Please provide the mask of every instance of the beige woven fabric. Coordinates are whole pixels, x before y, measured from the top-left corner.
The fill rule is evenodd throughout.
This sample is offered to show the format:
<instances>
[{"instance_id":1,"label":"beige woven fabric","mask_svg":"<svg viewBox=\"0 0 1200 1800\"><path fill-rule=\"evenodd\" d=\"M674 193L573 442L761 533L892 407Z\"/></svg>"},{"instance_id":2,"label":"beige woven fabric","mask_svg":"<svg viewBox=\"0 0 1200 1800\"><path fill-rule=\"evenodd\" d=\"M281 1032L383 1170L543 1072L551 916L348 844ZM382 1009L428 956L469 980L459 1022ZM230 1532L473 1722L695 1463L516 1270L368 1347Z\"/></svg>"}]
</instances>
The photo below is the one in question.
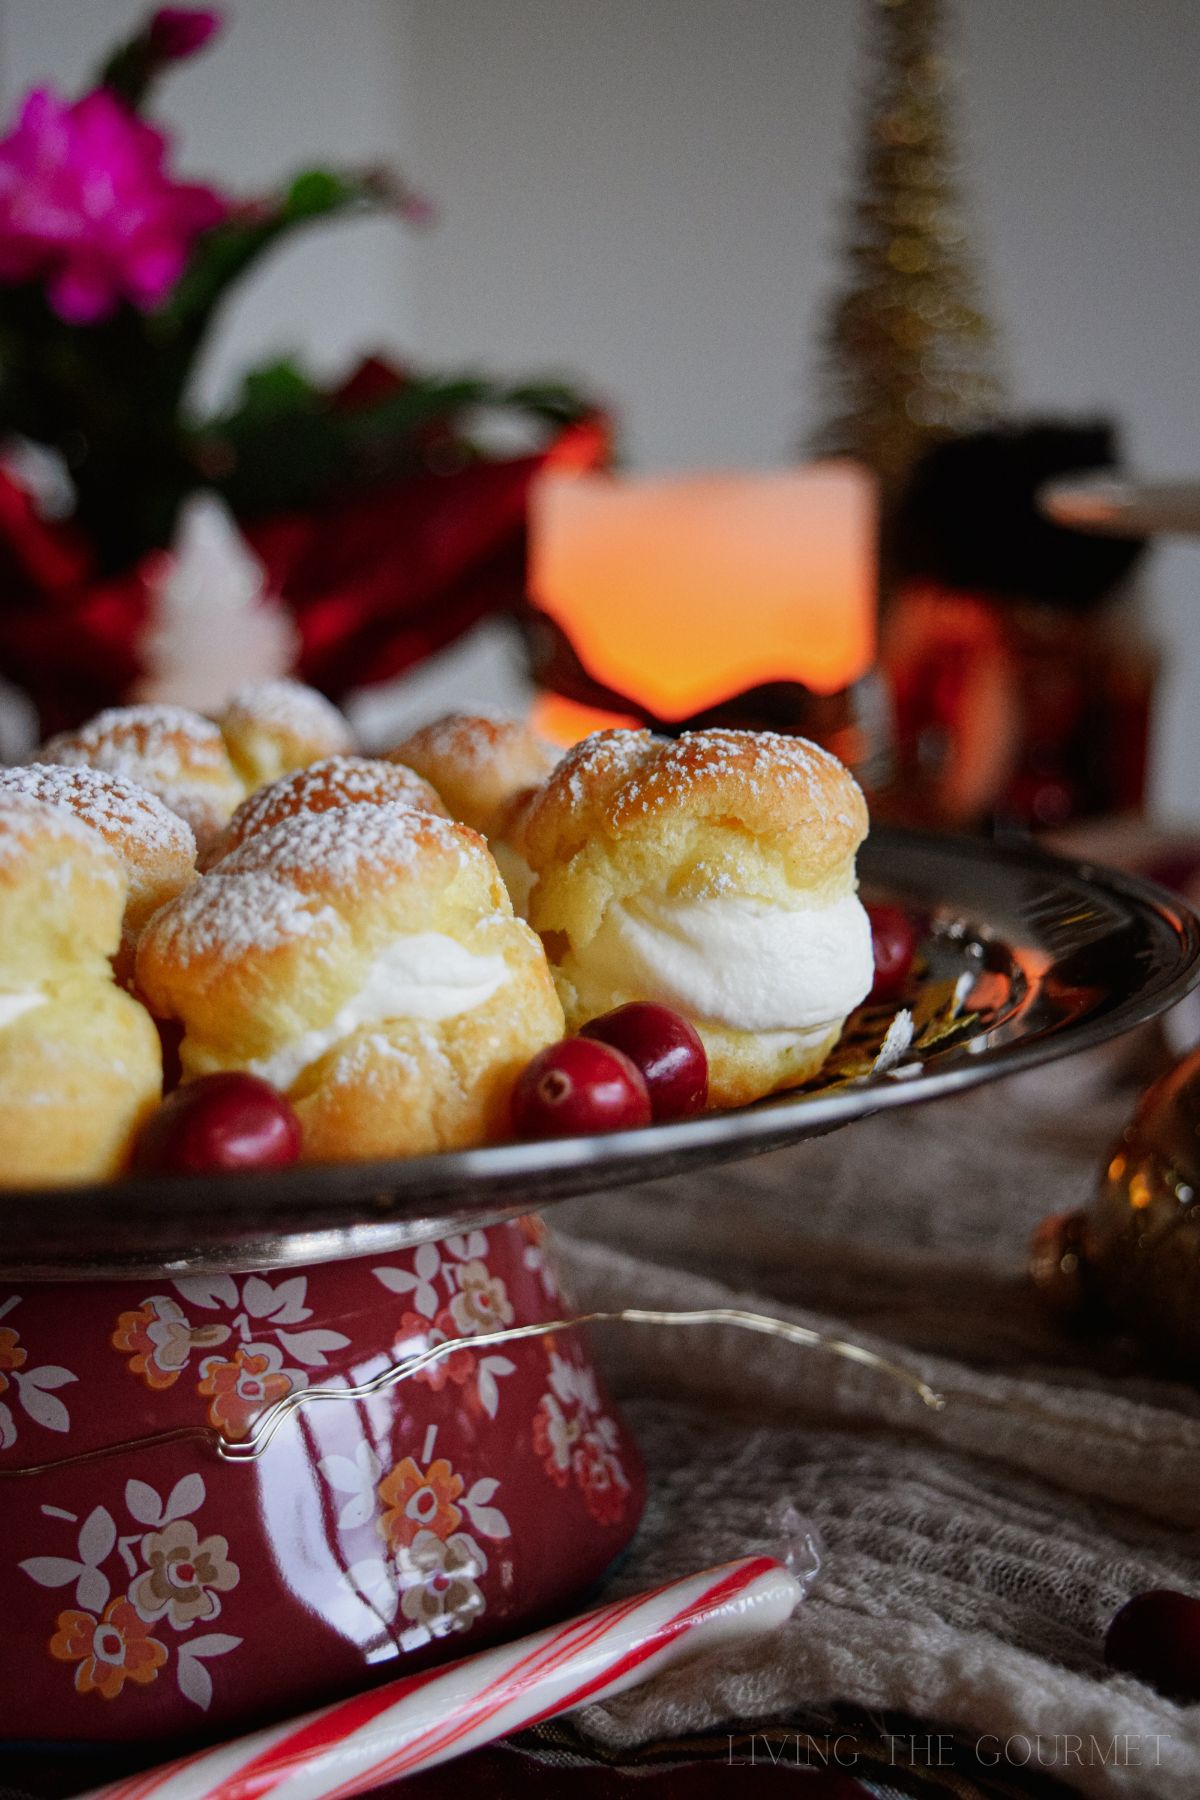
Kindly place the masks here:
<instances>
[{"instance_id":1,"label":"beige woven fabric","mask_svg":"<svg viewBox=\"0 0 1200 1800\"><path fill-rule=\"evenodd\" d=\"M555 1215L573 1295L582 1307L746 1305L853 1339L914 1369L948 1398L940 1414L871 1369L726 1328L606 1327L598 1344L648 1458L652 1499L633 1554L616 1585L625 1591L781 1540L798 1514L817 1523L827 1555L810 1597L781 1635L678 1672L579 1716L585 1734L611 1748L711 1727L807 1713L836 1701L907 1713L984 1744L984 1754L1038 1766L1085 1794L1195 1799L1200 1793L1200 1707L1183 1709L1102 1668L1103 1627L1129 1594L1164 1584L1200 1592L1200 1395L1147 1370L1130 1345L1069 1335L1048 1319L1024 1281L1024 1242L1038 1217L1085 1201L1104 1152L1131 1108L1131 1092L1113 1088L1111 1060L1043 1072L940 1105L878 1119L790 1151L710 1173L571 1203Z\"/></svg>"}]
</instances>

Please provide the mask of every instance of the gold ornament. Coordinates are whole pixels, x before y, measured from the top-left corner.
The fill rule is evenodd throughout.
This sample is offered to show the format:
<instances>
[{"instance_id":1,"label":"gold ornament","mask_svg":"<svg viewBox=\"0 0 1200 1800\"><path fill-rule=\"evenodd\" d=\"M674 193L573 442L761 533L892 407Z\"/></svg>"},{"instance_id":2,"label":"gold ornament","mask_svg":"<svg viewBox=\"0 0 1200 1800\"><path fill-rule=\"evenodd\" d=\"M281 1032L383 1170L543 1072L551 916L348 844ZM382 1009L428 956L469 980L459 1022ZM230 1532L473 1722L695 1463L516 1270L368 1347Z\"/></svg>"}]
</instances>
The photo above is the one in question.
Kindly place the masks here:
<instances>
[{"instance_id":1,"label":"gold ornament","mask_svg":"<svg viewBox=\"0 0 1200 1800\"><path fill-rule=\"evenodd\" d=\"M820 454L850 455L867 464L881 479L885 499L892 495L920 452L934 442L988 422L995 414L1002 392L992 325L982 308L957 184L951 115L952 73L942 50L946 13L943 0L871 0L873 66L866 102L866 138L857 192L851 204L844 251L848 274L830 309L824 337L825 410L812 447Z\"/></svg>"},{"instance_id":2,"label":"gold ornament","mask_svg":"<svg viewBox=\"0 0 1200 1800\"><path fill-rule=\"evenodd\" d=\"M1030 1275L1046 1299L1062 1312L1087 1311L1130 1328L1143 1343L1194 1375L1200 1369L1200 1053L1196 1050L1146 1091L1131 1122L1104 1164L1092 1208L1047 1219L1035 1231L1030 1250Z\"/></svg>"}]
</instances>

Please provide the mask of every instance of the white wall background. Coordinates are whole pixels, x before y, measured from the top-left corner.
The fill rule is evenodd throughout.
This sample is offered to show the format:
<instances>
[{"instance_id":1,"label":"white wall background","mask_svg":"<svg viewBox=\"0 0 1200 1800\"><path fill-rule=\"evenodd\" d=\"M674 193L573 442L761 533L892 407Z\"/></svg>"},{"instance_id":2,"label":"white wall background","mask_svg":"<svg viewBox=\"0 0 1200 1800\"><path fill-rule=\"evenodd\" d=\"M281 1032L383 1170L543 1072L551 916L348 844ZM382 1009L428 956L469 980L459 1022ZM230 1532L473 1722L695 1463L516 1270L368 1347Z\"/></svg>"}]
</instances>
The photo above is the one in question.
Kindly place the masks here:
<instances>
[{"instance_id":1,"label":"white wall background","mask_svg":"<svg viewBox=\"0 0 1200 1800\"><path fill-rule=\"evenodd\" d=\"M521 371L558 367L586 377L618 410L630 459L642 467L768 466L786 457L806 428L815 331L836 264L837 202L851 179L856 123L856 62L867 4L846 0L232 0L227 39L177 77L166 99L190 167L242 187L321 155L396 157L440 205L441 226L418 240L378 223L348 225L286 252L228 319L207 384L214 391L249 354L302 344L327 368L374 344L410 347L423 357ZM1130 460L1149 472L1188 474L1200 468L1200 196L1195 177L1200 4L1187 0L958 0L962 136L988 286L1020 407L1113 413L1122 424ZM1200 543L1160 548L1147 577L1171 665L1156 759L1156 794L1163 810L1200 814ZM34 77L78 83L105 43L141 9L127 0L0 0L0 77L7 102Z\"/></svg>"}]
</instances>

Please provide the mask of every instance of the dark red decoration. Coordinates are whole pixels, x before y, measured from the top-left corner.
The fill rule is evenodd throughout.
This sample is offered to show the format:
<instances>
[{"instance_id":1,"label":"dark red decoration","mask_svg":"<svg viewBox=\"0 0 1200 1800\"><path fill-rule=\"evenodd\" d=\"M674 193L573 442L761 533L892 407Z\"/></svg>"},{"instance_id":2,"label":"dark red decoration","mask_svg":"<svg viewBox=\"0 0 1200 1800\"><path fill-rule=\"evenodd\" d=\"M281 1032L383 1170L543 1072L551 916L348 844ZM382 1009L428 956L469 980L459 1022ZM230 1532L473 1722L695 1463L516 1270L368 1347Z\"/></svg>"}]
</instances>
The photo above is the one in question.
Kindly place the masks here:
<instances>
[{"instance_id":1,"label":"dark red decoration","mask_svg":"<svg viewBox=\"0 0 1200 1800\"><path fill-rule=\"evenodd\" d=\"M663 1121L692 1116L705 1110L708 1092L708 1064L703 1042L690 1022L669 1008L652 1002L634 1001L587 1023L581 1034L621 1050L639 1068L648 1089L654 1120Z\"/></svg>"},{"instance_id":2,"label":"dark red decoration","mask_svg":"<svg viewBox=\"0 0 1200 1800\"><path fill-rule=\"evenodd\" d=\"M419 472L381 485L346 488L300 511L241 521L248 540L268 569L270 583L292 611L301 636L299 676L336 699L354 687L392 677L451 642L486 615L519 607L524 595L526 501L531 480L549 462L588 466L604 459L609 441L602 420L587 419L567 428L539 454L501 461L465 460L443 473ZM100 578L93 548L75 528L40 518L28 494L0 468L0 672L32 696L45 734L79 723L98 709L124 700L142 672L138 644L149 618L149 557L119 577Z\"/></svg>"},{"instance_id":3,"label":"dark red decoration","mask_svg":"<svg viewBox=\"0 0 1200 1800\"><path fill-rule=\"evenodd\" d=\"M1166 1588L1137 1594L1118 1611L1109 1626L1105 1640L1105 1659L1109 1667L1132 1675L1171 1698L1185 1702L1200 1701L1200 1599Z\"/></svg>"},{"instance_id":4,"label":"dark red decoration","mask_svg":"<svg viewBox=\"0 0 1200 1800\"><path fill-rule=\"evenodd\" d=\"M870 997L874 1001L894 1001L902 997L911 972L918 941L917 929L902 908L888 903L868 903L866 909L871 925L874 966L874 979Z\"/></svg>"},{"instance_id":5,"label":"dark red decoration","mask_svg":"<svg viewBox=\"0 0 1200 1800\"><path fill-rule=\"evenodd\" d=\"M493 1349L478 1339L485 1328L563 1318L542 1221L529 1217L405 1251L255 1274L147 1275L133 1282L23 1283L19 1319L4 1318L8 1358L73 1377L46 1391L63 1410L16 1408L15 1433L0 1450L2 1500L5 1666L21 1676L0 1685L0 1762L7 1782L15 1744L74 1746L72 1792L85 1781L80 1751L118 1743L155 1761L202 1736L213 1741L518 1635L574 1609L631 1541L645 1490L638 1452L604 1392L583 1337L570 1330ZM300 1405L254 1459L232 1460L216 1452L245 1450L274 1406L314 1388L357 1387L433 1343L462 1336L454 1352L365 1401L345 1397Z\"/></svg>"},{"instance_id":6,"label":"dark red decoration","mask_svg":"<svg viewBox=\"0 0 1200 1800\"><path fill-rule=\"evenodd\" d=\"M513 1126L517 1136L530 1139L574 1136L637 1128L651 1123L651 1102L641 1072L624 1053L606 1044L582 1037L566 1039L539 1052L518 1078L512 1100Z\"/></svg>"},{"instance_id":7,"label":"dark red decoration","mask_svg":"<svg viewBox=\"0 0 1200 1800\"><path fill-rule=\"evenodd\" d=\"M133 1162L139 1173L189 1174L289 1166L299 1159L303 1138L298 1118L286 1097L261 1078L240 1071L207 1075L176 1089L161 1105L141 1133Z\"/></svg>"}]
</instances>

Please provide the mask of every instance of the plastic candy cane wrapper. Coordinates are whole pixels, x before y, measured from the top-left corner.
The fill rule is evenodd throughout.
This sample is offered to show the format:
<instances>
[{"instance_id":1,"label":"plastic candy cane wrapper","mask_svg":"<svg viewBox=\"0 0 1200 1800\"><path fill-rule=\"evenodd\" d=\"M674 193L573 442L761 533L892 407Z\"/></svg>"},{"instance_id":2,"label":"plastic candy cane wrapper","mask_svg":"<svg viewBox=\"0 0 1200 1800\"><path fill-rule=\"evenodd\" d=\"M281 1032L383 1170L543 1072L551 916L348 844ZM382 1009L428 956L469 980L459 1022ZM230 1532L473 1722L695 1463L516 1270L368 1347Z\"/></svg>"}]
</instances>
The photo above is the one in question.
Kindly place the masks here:
<instances>
[{"instance_id":1,"label":"plastic candy cane wrapper","mask_svg":"<svg viewBox=\"0 0 1200 1800\"><path fill-rule=\"evenodd\" d=\"M800 1575L773 1557L757 1555L726 1564L596 1609L554 1628L397 1682L91 1792L81 1800L302 1800L345 1800L582 1705L610 1697L701 1650L776 1628L789 1618L808 1585L802 1557L790 1556Z\"/></svg>"}]
</instances>

